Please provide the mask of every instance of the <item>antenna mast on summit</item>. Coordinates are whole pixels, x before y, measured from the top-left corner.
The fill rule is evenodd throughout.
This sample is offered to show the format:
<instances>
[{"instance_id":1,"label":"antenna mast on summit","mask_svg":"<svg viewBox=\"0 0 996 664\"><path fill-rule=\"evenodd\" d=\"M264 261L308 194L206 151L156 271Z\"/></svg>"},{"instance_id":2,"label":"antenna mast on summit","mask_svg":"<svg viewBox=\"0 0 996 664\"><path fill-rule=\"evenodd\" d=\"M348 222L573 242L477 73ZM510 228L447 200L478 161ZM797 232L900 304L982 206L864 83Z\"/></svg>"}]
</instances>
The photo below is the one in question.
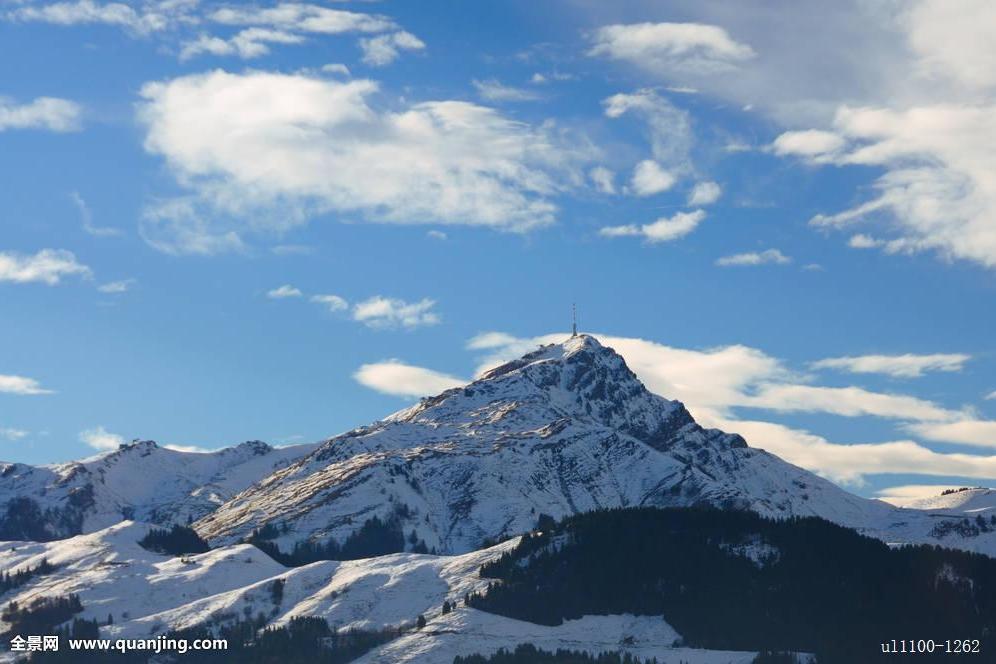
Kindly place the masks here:
<instances>
[{"instance_id":1,"label":"antenna mast on summit","mask_svg":"<svg viewBox=\"0 0 996 664\"><path fill-rule=\"evenodd\" d=\"M572 338L578 336L577 327L577 319L576 304L572 304Z\"/></svg>"}]
</instances>

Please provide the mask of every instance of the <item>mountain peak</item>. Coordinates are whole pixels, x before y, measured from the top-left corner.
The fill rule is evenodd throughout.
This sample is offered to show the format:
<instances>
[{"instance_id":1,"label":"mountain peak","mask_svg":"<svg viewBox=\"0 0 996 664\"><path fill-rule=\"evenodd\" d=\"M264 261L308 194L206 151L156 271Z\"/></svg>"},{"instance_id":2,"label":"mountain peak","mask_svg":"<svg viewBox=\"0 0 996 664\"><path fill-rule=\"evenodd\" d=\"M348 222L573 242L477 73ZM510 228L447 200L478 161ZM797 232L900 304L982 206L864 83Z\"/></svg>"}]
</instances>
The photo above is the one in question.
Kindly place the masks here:
<instances>
[{"instance_id":1,"label":"mountain peak","mask_svg":"<svg viewBox=\"0 0 996 664\"><path fill-rule=\"evenodd\" d=\"M384 423L420 423L436 427L458 426L482 438L486 432L499 433L512 427L526 430L539 430L549 426L560 427L571 421L583 426L596 426L631 436L654 447L668 448L679 432L697 425L682 404L651 393L628 367L623 357L591 335L579 334L558 343L544 345L518 358L491 369L470 384L424 399L418 405L391 415ZM724 437L724 446L746 446L739 436Z\"/></svg>"}]
</instances>

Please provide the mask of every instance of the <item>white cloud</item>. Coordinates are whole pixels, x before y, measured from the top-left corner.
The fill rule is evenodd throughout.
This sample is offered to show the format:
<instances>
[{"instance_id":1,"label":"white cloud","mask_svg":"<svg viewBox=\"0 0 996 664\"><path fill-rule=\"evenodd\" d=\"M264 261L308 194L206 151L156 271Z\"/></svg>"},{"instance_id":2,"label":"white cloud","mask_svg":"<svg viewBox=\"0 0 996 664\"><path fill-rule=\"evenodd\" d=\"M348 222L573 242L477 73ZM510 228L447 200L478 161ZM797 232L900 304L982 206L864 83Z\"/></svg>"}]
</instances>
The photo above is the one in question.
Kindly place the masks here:
<instances>
[{"instance_id":1,"label":"white cloud","mask_svg":"<svg viewBox=\"0 0 996 664\"><path fill-rule=\"evenodd\" d=\"M440 323L440 317L432 310L436 301L426 298L412 304L399 299L374 296L355 305L353 309L353 319L373 328L391 328L402 327L408 329Z\"/></svg>"},{"instance_id":2,"label":"white cloud","mask_svg":"<svg viewBox=\"0 0 996 664\"><path fill-rule=\"evenodd\" d=\"M902 20L908 32L909 43L919 56L918 66L928 77L953 79L968 89L991 89L996 86L996 45L992 40L991 26L996 24L996 6L986 0L965 0L955 3L938 0L928 0L910 4Z\"/></svg>"},{"instance_id":3,"label":"white cloud","mask_svg":"<svg viewBox=\"0 0 996 664\"><path fill-rule=\"evenodd\" d=\"M433 229L428 231L427 234L428 237L437 240L443 241L448 239L448 235L444 232L437 230Z\"/></svg>"},{"instance_id":4,"label":"white cloud","mask_svg":"<svg viewBox=\"0 0 996 664\"><path fill-rule=\"evenodd\" d=\"M875 443L836 444L812 433L768 422L735 420L713 422L711 426L725 427L744 436L752 446L762 448L790 462L823 475L837 482L860 485L867 474L913 474L931 476L953 476L990 479L996 476L996 456L937 452L910 440L904 440Z\"/></svg>"},{"instance_id":5,"label":"white cloud","mask_svg":"<svg viewBox=\"0 0 996 664\"><path fill-rule=\"evenodd\" d=\"M323 305L328 311L333 312L343 311L349 308L348 301L338 295L330 294L321 294L312 296L309 298L311 302Z\"/></svg>"},{"instance_id":6,"label":"white cloud","mask_svg":"<svg viewBox=\"0 0 996 664\"><path fill-rule=\"evenodd\" d=\"M556 208L550 198L582 184L583 176L577 167L587 160L593 149L547 124L537 129L505 118L495 110L464 102L446 101L420 103L398 111L379 111L368 103L379 87L370 80L339 81L307 76L257 72L231 74L220 70L143 86L139 118L147 130L145 149L164 158L180 183L191 195L150 205L142 219L142 236L158 249L175 253L206 253L243 249L241 233L280 233L324 212L353 213L376 222L473 224L520 231L554 222Z\"/></svg>"},{"instance_id":7,"label":"white cloud","mask_svg":"<svg viewBox=\"0 0 996 664\"><path fill-rule=\"evenodd\" d=\"M215 223L211 218L212 211L210 205L191 197L159 200L146 206L141 215L139 230L140 236L151 246L167 254L178 255L188 254L205 256L230 252L246 252L247 248L238 232Z\"/></svg>"},{"instance_id":8,"label":"white cloud","mask_svg":"<svg viewBox=\"0 0 996 664\"><path fill-rule=\"evenodd\" d=\"M786 264L790 263L792 259L784 255L780 250L772 248L759 252L754 252L738 254L722 257L716 260L716 264L723 267L740 266L756 266L768 264Z\"/></svg>"},{"instance_id":9,"label":"white cloud","mask_svg":"<svg viewBox=\"0 0 996 664\"><path fill-rule=\"evenodd\" d=\"M614 173L609 169L602 166L596 166L589 171L589 178L595 186L596 190L604 194L615 194Z\"/></svg>"},{"instance_id":10,"label":"white cloud","mask_svg":"<svg viewBox=\"0 0 996 664\"><path fill-rule=\"evenodd\" d=\"M67 132L78 131L81 127L82 108L79 104L65 99L49 97L39 97L28 103L20 104L0 96L0 131L20 129L39 129L57 132Z\"/></svg>"},{"instance_id":11,"label":"white cloud","mask_svg":"<svg viewBox=\"0 0 996 664\"><path fill-rule=\"evenodd\" d=\"M482 81L474 79L472 83L481 98L487 101L496 102L534 101L542 98L536 92L503 84L495 79L489 79Z\"/></svg>"},{"instance_id":12,"label":"white cloud","mask_svg":"<svg viewBox=\"0 0 996 664\"><path fill-rule=\"evenodd\" d=\"M92 273L88 267L80 263L72 252L66 250L44 249L33 255L28 255L11 252L0 252L0 282L28 283L38 282L50 285L57 285L63 277L72 276L90 277Z\"/></svg>"},{"instance_id":13,"label":"white cloud","mask_svg":"<svg viewBox=\"0 0 996 664\"><path fill-rule=\"evenodd\" d=\"M201 34L197 39L185 42L182 46L180 52L180 60L186 60L204 54L221 56L236 55L243 59L252 59L268 54L270 50L268 44L300 44L306 40L303 36L285 31L266 28L252 27L240 31L233 36L227 39L207 34Z\"/></svg>"},{"instance_id":14,"label":"white cloud","mask_svg":"<svg viewBox=\"0 0 996 664\"><path fill-rule=\"evenodd\" d=\"M841 108L834 122L837 131L849 141L848 148L832 158L836 165L881 166L887 170L875 183L876 197L841 213L815 216L810 223L818 227L846 228L862 222L883 221L894 237L880 244L887 253L914 253L932 251L944 258L969 260L988 268L996 268L996 226L991 221L996 205L996 162L991 158L996 134L996 104L972 106L946 105L920 106L898 111L880 108Z\"/></svg>"},{"instance_id":15,"label":"white cloud","mask_svg":"<svg viewBox=\"0 0 996 664\"><path fill-rule=\"evenodd\" d=\"M0 438L9 441L16 441L22 439L30 433L24 430L7 427L0 427Z\"/></svg>"},{"instance_id":16,"label":"white cloud","mask_svg":"<svg viewBox=\"0 0 996 664\"><path fill-rule=\"evenodd\" d=\"M92 214L87 204L78 192L71 192L70 196L74 204L79 210L84 231L88 234L95 237L108 237L121 235L121 230L114 228L97 226L93 223Z\"/></svg>"},{"instance_id":17,"label":"white cloud","mask_svg":"<svg viewBox=\"0 0 996 664\"><path fill-rule=\"evenodd\" d=\"M875 373L908 378L921 376L924 372L931 371L957 372L962 370L964 364L972 357L965 354L930 354L926 355L905 354L901 355L871 355L829 358L813 362L810 366L815 369L836 369L856 373Z\"/></svg>"},{"instance_id":18,"label":"white cloud","mask_svg":"<svg viewBox=\"0 0 996 664\"><path fill-rule=\"evenodd\" d=\"M736 41L721 27L696 23L641 23L628 25L608 25L595 31L590 55L607 57L611 59L627 61L643 68L661 72L682 72L698 74L705 74L728 70L737 64L755 56L750 46Z\"/></svg>"},{"instance_id":19,"label":"white cloud","mask_svg":"<svg viewBox=\"0 0 996 664\"><path fill-rule=\"evenodd\" d=\"M82 431L79 436L80 441L98 450L116 450L118 447L126 442L122 436L109 432L101 425L96 427Z\"/></svg>"},{"instance_id":20,"label":"white cloud","mask_svg":"<svg viewBox=\"0 0 996 664\"><path fill-rule=\"evenodd\" d=\"M687 204L692 207L710 205L718 201L722 193L721 188L718 183L710 181L704 181L696 184L689 195Z\"/></svg>"},{"instance_id":21,"label":"white cloud","mask_svg":"<svg viewBox=\"0 0 996 664\"><path fill-rule=\"evenodd\" d=\"M351 75L349 68L345 64L337 63L330 63L322 66L320 70L324 73L343 75L347 77Z\"/></svg>"},{"instance_id":22,"label":"white cloud","mask_svg":"<svg viewBox=\"0 0 996 664\"><path fill-rule=\"evenodd\" d=\"M297 288L290 285L283 285L279 287L269 290L266 295L269 299L276 299L297 298L302 297L303 293Z\"/></svg>"},{"instance_id":23,"label":"white cloud","mask_svg":"<svg viewBox=\"0 0 996 664\"><path fill-rule=\"evenodd\" d=\"M180 60L184 60L206 53L221 56L235 55L244 59L259 57L268 53L271 44L297 44L305 42L308 34L333 35L352 33L371 34L393 31L372 47L384 58L396 57L398 49L421 48L421 42L408 33L400 30L395 22L384 16L328 8L320 5L300 2L282 2L269 7L262 7L246 4L223 7L206 12L200 10L198 0L136 0L127 4L120 2L97 2L93 0L78 0L71 2L60 2L22 7L3 14L8 20L44 22L59 25L103 24L120 27L133 36L144 37L157 34L172 47L175 35L182 35L179 47ZM203 28L215 26L242 26L241 30L226 37L219 36ZM189 31L196 28L202 31L194 37L189 38Z\"/></svg>"},{"instance_id":24,"label":"white cloud","mask_svg":"<svg viewBox=\"0 0 996 664\"><path fill-rule=\"evenodd\" d=\"M645 160L638 163L634 170L630 184L631 190L638 196L651 196L669 190L676 182L674 175L662 169L658 163L652 160Z\"/></svg>"},{"instance_id":25,"label":"white cloud","mask_svg":"<svg viewBox=\"0 0 996 664\"><path fill-rule=\"evenodd\" d=\"M21 395L33 395L54 394L52 390L42 388L38 381L34 379L15 375L6 375L0 374L0 393L5 393Z\"/></svg>"},{"instance_id":26,"label":"white cloud","mask_svg":"<svg viewBox=\"0 0 996 664\"><path fill-rule=\"evenodd\" d=\"M772 144L771 149L778 156L801 156L817 162L831 160L845 147L846 143L842 137L833 132L817 130L798 130L785 132L779 135Z\"/></svg>"},{"instance_id":27,"label":"white cloud","mask_svg":"<svg viewBox=\"0 0 996 664\"><path fill-rule=\"evenodd\" d=\"M884 488L876 492L877 498L897 506L904 507L914 506L920 500L941 495L944 491L962 488L958 485L915 484L913 485L901 485Z\"/></svg>"},{"instance_id":28,"label":"white cloud","mask_svg":"<svg viewBox=\"0 0 996 664\"><path fill-rule=\"evenodd\" d=\"M396 28L395 23L386 17L349 11L332 9L313 4L299 3L281 3L274 6L263 8L251 5L226 7L215 11L209 16L214 22L229 25L267 26L275 29L324 34L339 34L351 32L370 33L382 32Z\"/></svg>"},{"instance_id":29,"label":"white cloud","mask_svg":"<svg viewBox=\"0 0 996 664\"><path fill-rule=\"evenodd\" d=\"M106 283L99 286L97 291L108 294L119 294L124 293L130 290L132 286L136 283L136 279L125 279Z\"/></svg>"},{"instance_id":30,"label":"white cloud","mask_svg":"<svg viewBox=\"0 0 996 664\"><path fill-rule=\"evenodd\" d=\"M797 412L828 413L847 417L870 416L893 419L924 421L948 421L959 417L960 413L942 407L932 402L910 396L875 392L858 387L833 387L785 384L766 384L758 387L755 393L743 396L738 405L765 409L780 412Z\"/></svg>"},{"instance_id":31,"label":"white cloud","mask_svg":"<svg viewBox=\"0 0 996 664\"><path fill-rule=\"evenodd\" d=\"M385 394L407 397L420 397L437 394L446 390L466 384L467 381L447 374L416 366L406 364L398 360L388 360L382 362L362 365L354 374L354 379L365 386Z\"/></svg>"},{"instance_id":32,"label":"white cloud","mask_svg":"<svg viewBox=\"0 0 996 664\"><path fill-rule=\"evenodd\" d=\"M530 79L530 83L537 85L542 85L552 81L564 81L575 80L578 76L564 72L553 71L547 73L535 72Z\"/></svg>"},{"instance_id":33,"label":"white cloud","mask_svg":"<svg viewBox=\"0 0 996 664\"><path fill-rule=\"evenodd\" d=\"M859 249L865 249L876 248L884 245L885 242L865 234L856 234L849 238L848 245L849 247Z\"/></svg>"},{"instance_id":34,"label":"white cloud","mask_svg":"<svg viewBox=\"0 0 996 664\"><path fill-rule=\"evenodd\" d=\"M138 10L122 2L96 2L92 0L77 0L75 1L57 2L44 5L30 5L8 12L8 18L21 21L42 22L65 26L85 24L102 24L120 27L141 35L164 30L174 24L178 17L184 15L192 3L161 0L155 2L145 1Z\"/></svg>"},{"instance_id":35,"label":"white cloud","mask_svg":"<svg viewBox=\"0 0 996 664\"><path fill-rule=\"evenodd\" d=\"M988 447L996 447L996 421L966 419L953 422L921 423L909 425L909 431L929 440Z\"/></svg>"},{"instance_id":36,"label":"white cloud","mask_svg":"<svg viewBox=\"0 0 996 664\"><path fill-rule=\"evenodd\" d=\"M987 400L996 400L996 391L994 391L983 397Z\"/></svg>"},{"instance_id":37,"label":"white cloud","mask_svg":"<svg viewBox=\"0 0 996 664\"><path fill-rule=\"evenodd\" d=\"M615 119L627 114L633 114L642 119L645 123L653 157L670 169L684 171L690 168L690 153L693 142L693 135L689 113L678 108L652 90L643 89L631 94L621 93L609 97L603 100L604 112L607 117Z\"/></svg>"},{"instance_id":38,"label":"white cloud","mask_svg":"<svg viewBox=\"0 0 996 664\"><path fill-rule=\"evenodd\" d=\"M363 52L363 62L372 66L384 66L396 60L400 55L400 51L405 50L412 51L425 49L425 44L418 37L406 31L399 31L360 40L360 45Z\"/></svg>"},{"instance_id":39,"label":"white cloud","mask_svg":"<svg viewBox=\"0 0 996 664\"><path fill-rule=\"evenodd\" d=\"M599 230L600 235L607 237L617 237L634 236L644 238L646 242L653 244L675 240L685 236L692 232L706 216L703 210L696 210L692 212L679 212L669 218L663 217L650 224L642 225L629 225L604 227Z\"/></svg>"}]
</instances>

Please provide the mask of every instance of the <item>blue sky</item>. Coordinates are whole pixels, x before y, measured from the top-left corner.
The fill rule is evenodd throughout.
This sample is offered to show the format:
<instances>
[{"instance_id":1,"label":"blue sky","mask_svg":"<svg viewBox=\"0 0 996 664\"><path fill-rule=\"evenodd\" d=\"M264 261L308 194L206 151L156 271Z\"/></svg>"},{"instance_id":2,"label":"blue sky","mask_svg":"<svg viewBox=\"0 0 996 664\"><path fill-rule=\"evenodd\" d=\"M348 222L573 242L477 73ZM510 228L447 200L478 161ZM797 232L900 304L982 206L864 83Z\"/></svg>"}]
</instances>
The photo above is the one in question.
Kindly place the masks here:
<instances>
[{"instance_id":1,"label":"blue sky","mask_svg":"<svg viewBox=\"0 0 996 664\"><path fill-rule=\"evenodd\" d=\"M914 2L887 10L877 3L815 3L774 9L769 3L597 2L231 4L177 0L122 3L7 0L0 13L0 459L37 463L71 460L135 437L206 450L256 438L279 444L315 440L373 420L569 329L571 302L578 302L583 327L619 349L652 390L684 401L701 422L744 433L749 441L866 494L919 492L909 485L990 485L996 475L996 307L996 50L983 33L996 19L989 3Z\"/></svg>"}]
</instances>

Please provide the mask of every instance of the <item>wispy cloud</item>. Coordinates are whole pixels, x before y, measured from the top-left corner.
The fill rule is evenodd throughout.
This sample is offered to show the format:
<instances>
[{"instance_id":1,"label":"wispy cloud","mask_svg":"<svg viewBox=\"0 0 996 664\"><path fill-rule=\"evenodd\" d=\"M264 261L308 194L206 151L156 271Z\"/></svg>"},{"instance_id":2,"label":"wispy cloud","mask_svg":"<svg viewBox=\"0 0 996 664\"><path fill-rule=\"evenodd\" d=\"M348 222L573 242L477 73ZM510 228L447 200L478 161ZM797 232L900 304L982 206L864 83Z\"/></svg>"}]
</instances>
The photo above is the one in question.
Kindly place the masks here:
<instances>
[{"instance_id":1,"label":"wispy cloud","mask_svg":"<svg viewBox=\"0 0 996 664\"><path fill-rule=\"evenodd\" d=\"M597 190L602 193L613 195L616 191L614 180L615 174L609 169L602 166L593 167L589 172L589 177Z\"/></svg>"},{"instance_id":2,"label":"wispy cloud","mask_svg":"<svg viewBox=\"0 0 996 664\"><path fill-rule=\"evenodd\" d=\"M904 354L900 355L869 355L828 358L813 362L810 366L815 369L833 369L856 373L883 374L895 377L909 378L922 376L926 372L932 371L959 372L972 356L965 354L929 354L925 355Z\"/></svg>"},{"instance_id":3,"label":"wispy cloud","mask_svg":"<svg viewBox=\"0 0 996 664\"><path fill-rule=\"evenodd\" d=\"M90 235L97 237L104 237L117 236L121 235L121 230L110 227L99 227L94 224L91 211L88 205L78 192L71 192L70 196L74 204L79 211L84 231Z\"/></svg>"},{"instance_id":4,"label":"wispy cloud","mask_svg":"<svg viewBox=\"0 0 996 664\"><path fill-rule=\"evenodd\" d=\"M781 252L780 250L772 248L759 252L753 252L738 254L722 257L716 260L716 265L723 267L750 266L757 266L769 264L777 264L782 265L790 263L792 259Z\"/></svg>"},{"instance_id":5,"label":"wispy cloud","mask_svg":"<svg viewBox=\"0 0 996 664\"><path fill-rule=\"evenodd\" d=\"M930 440L976 446L991 447L996 447L996 421L968 419L951 422L935 422L917 423L909 425L908 429L917 435Z\"/></svg>"},{"instance_id":6,"label":"wispy cloud","mask_svg":"<svg viewBox=\"0 0 996 664\"><path fill-rule=\"evenodd\" d=\"M7 427L0 427L0 438L9 441L16 441L24 438L30 433L25 430Z\"/></svg>"},{"instance_id":7,"label":"wispy cloud","mask_svg":"<svg viewBox=\"0 0 996 664\"><path fill-rule=\"evenodd\" d=\"M125 279L106 283L99 286L97 291L107 294L121 294L129 291L136 282L136 279Z\"/></svg>"},{"instance_id":8,"label":"wispy cloud","mask_svg":"<svg viewBox=\"0 0 996 664\"><path fill-rule=\"evenodd\" d=\"M385 34L374 37L361 39L360 43L363 53L363 62L369 65L378 67L393 63L400 55L401 51L416 51L425 49L425 43L414 35L406 31L398 31L389 34Z\"/></svg>"},{"instance_id":9,"label":"wispy cloud","mask_svg":"<svg viewBox=\"0 0 996 664\"><path fill-rule=\"evenodd\" d=\"M0 282L27 283L37 282L52 286L59 284L63 278L70 276L91 277L92 273L89 267L79 262L74 254L66 250L44 249L32 255L21 254L12 252L0 252Z\"/></svg>"},{"instance_id":10,"label":"wispy cloud","mask_svg":"<svg viewBox=\"0 0 996 664\"><path fill-rule=\"evenodd\" d=\"M273 299L299 298L303 296L303 293L297 288L286 284L276 288L272 289L267 292L267 297Z\"/></svg>"},{"instance_id":11,"label":"wispy cloud","mask_svg":"<svg viewBox=\"0 0 996 664\"><path fill-rule=\"evenodd\" d=\"M599 234L605 237L641 237L647 242L653 244L676 240L689 234L705 219L705 212L701 210L690 212L679 212L669 218L663 217L650 224L640 225L629 225L604 227L600 229Z\"/></svg>"},{"instance_id":12,"label":"wispy cloud","mask_svg":"<svg viewBox=\"0 0 996 664\"><path fill-rule=\"evenodd\" d=\"M6 13L9 19L28 22L41 22L65 26L85 24L102 24L120 27L139 35L165 30L175 24L177 18L185 14L192 3L186 2L172 2L168 0L146 1L137 9L124 3L116 2L98 2L94 0L78 0L39 4L32 4Z\"/></svg>"},{"instance_id":13,"label":"wispy cloud","mask_svg":"<svg viewBox=\"0 0 996 664\"><path fill-rule=\"evenodd\" d=\"M18 129L37 129L58 132L67 132L78 131L81 127L82 107L75 102L64 99L49 97L39 97L28 103L20 104L0 96L0 132Z\"/></svg>"},{"instance_id":14,"label":"wispy cloud","mask_svg":"<svg viewBox=\"0 0 996 664\"><path fill-rule=\"evenodd\" d=\"M687 72L705 74L728 70L740 63L755 57L752 47L734 40L722 27L698 23L640 23L608 25L595 31L589 55L625 61L660 72Z\"/></svg>"},{"instance_id":15,"label":"wispy cloud","mask_svg":"<svg viewBox=\"0 0 996 664\"><path fill-rule=\"evenodd\" d=\"M487 101L496 102L534 101L540 99L541 95L534 91L506 85L495 79L480 80L474 79L472 83L481 98Z\"/></svg>"},{"instance_id":16,"label":"wispy cloud","mask_svg":"<svg viewBox=\"0 0 996 664\"><path fill-rule=\"evenodd\" d=\"M80 441L93 448L99 450L114 450L126 442L122 436L107 431L102 425L80 432L79 437Z\"/></svg>"},{"instance_id":17,"label":"wispy cloud","mask_svg":"<svg viewBox=\"0 0 996 664\"><path fill-rule=\"evenodd\" d=\"M269 44L299 44L304 42L306 38L301 35L279 30L265 28L251 27L240 31L233 36L227 39L208 34L202 34L196 39L185 42L180 51L180 60L187 60L202 54L209 54L219 56L235 55L243 59L250 59L260 57L270 52Z\"/></svg>"},{"instance_id":18,"label":"wispy cloud","mask_svg":"<svg viewBox=\"0 0 996 664\"><path fill-rule=\"evenodd\" d=\"M395 328L400 327L408 329L437 324L441 321L439 317L433 310L436 301L426 298L412 304L400 299L375 296L354 305L353 319L373 328Z\"/></svg>"},{"instance_id":19,"label":"wispy cloud","mask_svg":"<svg viewBox=\"0 0 996 664\"><path fill-rule=\"evenodd\" d=\"M691 170L690 154L694 140L690 115L685 111L675 106L655 91L647 88L631 93L618 93L603 100L604 114L609 118L616 119L631 115L640 118L645 124L651 151L654 160L671 171L683 172Z\"/></svg>"},{"instance_id":20,"label":"wispy cloud","mask_svg":"<svg viewBox=\"0 0 996 664\"><path fill-rule=\"evenodd\" d=\"M0 393L5 393L21 395L34 395L53 394L53 391L42 387L37 380L26 377L14 375L6 375L0 374Z\"/></svg>"},{"instance_id":21,"label":"wispy cloud","mask_svg":"<svg viewBox=\"0 0 996 664\"><path fill-rule=\"evenodd\" d=\"M437 394L448 389L462 385L469 381L443 373L424 368L403 363L399 360L392 359L381 362L362 365L354 374L354 379L361 384L384 394L407 397L419 397Z\"/></svg>"},{"instance_id":22,"label":"wispy cloud","mask_svg":"<svg viewBox=\"0 0 996 664\"><path fill-rule=\"evenodd\" d=\"M331 312L343 311L349 308L348 301L340 296L333 294L320 294L314 295L309 298L311 302L321 305Z\"/></svg>"},{"instance_id":23,"label":"wispy cloud","mask_svg":"<svg viewBox=\"0 0 996 664\"><path fill-rule=\"evenodd\" d=\"M688 199L687 204L692 207L710 205L718 201L722 193L720 185L715 182L709 181L704 181L696 184L690 193Z\"/></svg>"}]
</instances>

